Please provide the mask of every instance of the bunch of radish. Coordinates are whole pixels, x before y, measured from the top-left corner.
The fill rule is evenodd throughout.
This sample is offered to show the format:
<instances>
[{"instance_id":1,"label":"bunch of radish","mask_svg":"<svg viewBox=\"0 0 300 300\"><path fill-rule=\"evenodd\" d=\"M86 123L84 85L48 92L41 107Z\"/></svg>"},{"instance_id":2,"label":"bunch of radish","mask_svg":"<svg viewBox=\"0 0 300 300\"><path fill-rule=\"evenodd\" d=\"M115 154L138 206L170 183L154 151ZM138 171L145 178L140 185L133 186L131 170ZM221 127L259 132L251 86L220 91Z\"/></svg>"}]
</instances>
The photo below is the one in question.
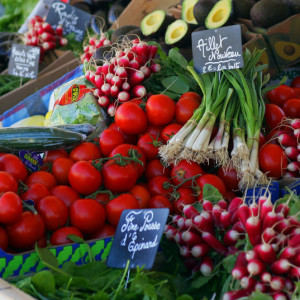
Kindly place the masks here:
<instances>
[{"instance_id":1,"label":"bunch of radish","mask_svg":"<svg viewBox=\"0 0 300 300\"><path fill-rule=\"evenodd\" d=\"M91 68L85 72L85 77L96 87L94 94L98 99L99 106L106 108L109 115L113 116L119 103L123 103L135 98L142 99L147 93L145 86L142 84L144 80L150 77L152 73L160 72L161 66L153 61L157 51L157 46L148 44L137 39L118 46L117 44L118 49L113 49L114 54L109 60L105 61L99 66L90 64Z\"/></svg>"},{"instance_id":2,"label":"bunch of radish","mask_svg":"<svg viewBox=\"0 0 300 300\"><path fill-rule=\"evenodd\" d=\"M90 36L88 40L88 44L83 47L84 52L81 56L80 58L82 63L84 63L89 62L95 52L99 47L106 46L111 44L111 42L108 37L106 33L101 33L100 36Z\"/></svg>"},{"instance_id":3,"label":"bunch of radish","mask_svg":"<svg viewBox=\"0 0 300 300\"><path fill-rule=\"evenodd\" d=\"M55 30L49 23L48 23L43 20L40 16L36 15L30 21L28 25L28 31L24 34L23 39L25 45L41 47L40 48L41 57L46 52L54 49L60 46L62 47L67 45L68 41L67 39L63 37L63 27L59 24Z\"/></svg>"}]
</instances>

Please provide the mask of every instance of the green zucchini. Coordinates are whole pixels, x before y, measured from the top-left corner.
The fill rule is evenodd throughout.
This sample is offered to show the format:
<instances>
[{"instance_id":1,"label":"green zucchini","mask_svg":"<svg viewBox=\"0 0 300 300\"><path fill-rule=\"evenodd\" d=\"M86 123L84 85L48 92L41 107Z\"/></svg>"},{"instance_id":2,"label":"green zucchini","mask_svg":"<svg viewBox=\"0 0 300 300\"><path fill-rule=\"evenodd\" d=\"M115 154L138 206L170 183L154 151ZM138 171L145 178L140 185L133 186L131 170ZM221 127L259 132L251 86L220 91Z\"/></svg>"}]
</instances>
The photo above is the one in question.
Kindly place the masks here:
<instances>
[{"instance_id":1,"label":"green zucchini","mask_svg":"<svg viewBox=\"0 0 300 300\"><path fill-rule=\"evenodd\" d=\"M0 128L0 151L5 152L10 152L23 150L42 151L52 150L62 148L79 144L86 139L86 135L81 134L66 130L55 127L37 126L33 126L31 127L18 127Z\"/></svg>"}]
</instances>

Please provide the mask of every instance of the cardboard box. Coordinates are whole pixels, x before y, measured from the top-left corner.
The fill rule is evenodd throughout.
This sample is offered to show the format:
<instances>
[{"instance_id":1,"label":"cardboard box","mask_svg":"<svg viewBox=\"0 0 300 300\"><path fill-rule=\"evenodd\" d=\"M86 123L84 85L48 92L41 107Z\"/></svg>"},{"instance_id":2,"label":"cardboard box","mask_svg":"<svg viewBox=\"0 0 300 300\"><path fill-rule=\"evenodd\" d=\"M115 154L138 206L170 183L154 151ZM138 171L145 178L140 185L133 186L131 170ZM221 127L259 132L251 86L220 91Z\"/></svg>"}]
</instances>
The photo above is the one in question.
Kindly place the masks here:
<instances>
[{"instance_id":1,"label":"cardboard box","mask_svg":"<svg viewBox=\"0 0 300 300\"><path fill-rule=\"evenodd\" d=\"M32 251L18 254L11 254L7 253L0 249L0 277L6 278L39 271L46 268L41 261L37 255L36 251ZM60 266L62 266L65 262L70 261L74 262L79 265L87 261L88 254L88 250L85 244L78 244L74 243L50 248L50 250L56 257ZM104 260L108 255L111 247L113 236L105 239L90 241L88 243L92 253L96 260Z\"/></svg>"}]
</instances>

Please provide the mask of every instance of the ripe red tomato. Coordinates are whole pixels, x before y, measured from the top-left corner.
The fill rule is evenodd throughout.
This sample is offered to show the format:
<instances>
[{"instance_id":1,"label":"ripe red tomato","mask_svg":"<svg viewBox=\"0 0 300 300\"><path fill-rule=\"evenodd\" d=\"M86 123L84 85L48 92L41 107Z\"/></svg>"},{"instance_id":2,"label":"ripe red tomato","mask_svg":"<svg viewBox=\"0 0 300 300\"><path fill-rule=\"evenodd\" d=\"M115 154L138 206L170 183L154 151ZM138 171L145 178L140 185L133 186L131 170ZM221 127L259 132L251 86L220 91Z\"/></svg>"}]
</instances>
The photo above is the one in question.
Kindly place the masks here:
<instances>
[{"instance_id":1,"label":"ripe red tomato","mask_svg":"<svg viewBox=\"0 0 300 300\"><path fill-rule=\"evenodd\" d=\"M98 231L90 235L89 234L89 239L102 239L116 235L115 234L116 228L113 226L109 224L104 224L104 226Z\"/></svg>"},{"instance_id":2,"label":"ripe red tomato","mask_svg":"<svg viewBox=\"0 0 300 300\"><path fill-rule=\"evenodd\" d=\"M294 90L290 87L286 85L282 85L272 90L267 93L267 97L270 103L277 105L281 107L282 107L285 102L289 99L294 97Z\"/></svg>"},{"instance_id":3,"label":"ripe red tomato","mask_svg":"<svg viewBox=\"0 0 300 300\"><path fill-rule=\"evenodd\" d=\"M102 182L102 177L100 172L90 163L86 161L79 161L75 163L74 163L69 172L68 178L71 186L74 190L80 194L87 195L93 193L101 186Z\"/></svg>"},{"instance_id":4,"label":"ripe red tomato","mask_svg":"<svg viewBox=\"0 0 300 300\"><path fill-rule=\"evenodd\" d=\"M201 103L201 99L200 97L200 101L197 99L193 97L190 97L186 96L184 97L179 99L176 104L175 114L175 118L178 123L182 125L183 125L191 118L193 114L195 109L197 109Z\"/></svg>"},{"instance_id":5,"label":"ripe red tomato","mask_svg":"<svg viewBox=\"0 0 300 300\"><path fill-rule=\"evenodd\" d=\"M164 196L160 195L154 195L150 200L149 204L149 208L169 208L169 214L171 214L173 209L172 204L168 198Z\"/></svg>"},{"instance_id":6,"label":"ripe red tomato","mask_svg":"<svg viewBox=\"0 0 300 300\"><path fill-rule=\"evenodd\" d=\"M65 185L69 183L68 176L69 171L74 163L74 161L69 158L62 157L58 157L54 162L53 161L52 172L56 179L58 184Z\"/></svg>"},{"instance_id":7,"label":"ripe red tomato","mask_svg":"<svg viewBox=\"0 0 300 300\"><path fill-rule=\"evenodd\" d=\"M292 98L288 100L284 103L284 104L282 108L285 113L287 117L292 118L299 118L300 116L300 99L296 98Z\"/></svg>"},{"instance_id":8,"label":"ripe red tomato","mask_svg":"<svg viewBox=\"0 0 300 300\"><path fill-rule=\"evenodd\" d=\"M9 191L16 193L18 192L18 184L17 182L12 175L6 172L2 171L0 171L0 193L3 193Z\"/></svg>"},{"instance_id":9,"label":"ripe red tomato","mask_svg":"<svg viewBox=\"0 0 300 300\"><path fill-rule=\"evenodd\" d=\"M174 184L177 185L183 181L184 180L192 177L196 175L204 174L205 173L199 164L195 162L189 162L185 160L181 160L177 165L172 167L170 175ZM182 184L182 187L190 187L193 185L192 180L189 180ZM195 183L195 178L194 181Z\"/></svg>"},{"instance_id":10,"label":"ripe red tomato","mask_svg":"<svg viewBox=\"0 0 300 300\"><path fill-rule=\"evenodd\" d=\"M60 185L53 187L51 190L52 195L56 196L57 197L63 201L67 207L71 207L69 206L75 201L80 198L80 196L72 187L64 185Z\"/></svg>"},{"instance_id":11,"label":"ripe red tomato","mask_svg":"<svg viewBox=\"0 0 300 300\"><path fill-rule=\"evenodd\" d=\"M141 148L137 146L129 144L123 144L118 146L110 153L109 157L112 157L117 154L122 154L120 155L130 157L130 155L133 150L137 152L136 154L138 157L138 158L142 163L142 164L134 162L131 163L137 168L138 172L138 177L140 177L144 172L146 165L146 158L145 154Z\"/></svg>"},{"instance_id":12,"label":"ripe red tomato","mask_svg":"<svg viewBox=\"0 0 300 300\"><path fill-rule=\"evenodd\" d=\"M95 200L99 203L104 207L105 207L105 206L110 200L110 194L106 192L102 191L104 192L100 192L96 195Z\"/></svg>"},{"instance_id":13,"label":"ripe red tomato","mask_svg":"<svg viewBox=\"0 0 300 300\"><path fill-rule=\"evenodd\" d=\"M201 95L195 92L189 91L191 92L187 92L181 95L182 96L178 99L180 100L187 97L188 98L192 98L196 100L200 103L201 103L202 99Z\"/></svg>"},{"instance_id":14,"label":"ripe red tomato","mask_svg":"<svg viewBox=\"0 0 300 300\"><path fill-rule=\"evenodd\" d=\"M237 178L237 174L236 170L232 167L226 168L226 170L225 171L223 167L220 167L218 170L217 175L225 184L227 190L231 190L229 191L235 190L235 191L239 189L238 185L239 183L239 179Z\"/></svg>"},{"instance_id":15,"label":"ripe red tomato","mask_svg":"<svg viewBox=\"0 0 300 300\"><path fill-rule=\"evenodd\" d=\"M60 228L53 232L50 238L50 243L53 245L62 245L72 243L74 242L68 238L68 235L75 235L82 238L83 240L83 236L82 233L76 228L71 226L68 226Z\"/></svg>"},{"instance_id":16,"label":"ripe red tomato","mask_svg":"<svg viewBox=\"0 0 300 300\"><path fill-rule=\"evenodd\" d=\"M181 214L184 206L187 205L191 205L197 202L197 198L195 195L194 191L190 188L183 187L181 188L180 188L176 191L175 196L176 197L173 202L173 213L180 214Z\"/></svg>"},{"instance_id":17,"label":"ripe red tomato","mask_svg":"<svg viewBox=\"0 0 300 300\"><path fill-rule=\"evenodd\" d=\"M124 138L120 132L116 130L107 128L103 131L100 136L99 141L101 151L105 157L108 157L112 150L119 145L124 144Z\"/></svg>"},{"instance_id":18,"label":"ripe red tomato","mask_svg":"<svg viewBox=\"0 0 300 300\"><path fill-rule=\"evenodd\" d=\"M218 176L211 174L205 174L201 176L197 178L196 177L196 181L201 190L201 194L198 196L198 200L202 200L202 194L205 184L209 184L213 186L218 189L219 192L224 196L226 192L226 187L224 183ZM209 200L208 198L207 200Z\"/></svg>"},{"instance_id":19,"label":"ripe red tomato","mask_svg":"<svg viewBox=\"0 0 300 300\"><path fill-rule=\"evenodd\" d=\"M294 95L295 93L294 98L298 98L299 100L300 96L300 87L295 87L293 88L294 92Z\"/></svg>"},{"instance_id":20,"label":"ripe red tomato","mask_svg":"<svg viewBox=\"0 0 300 300\"><path fill-rule=\"evenodd\" d=\"M20 180L21 181L25 181L28 175L28 172L25 166L19 157L15 155L11 154L4 154L4 155L0 157L0 162L1 170L6 172L10 174L14 177L17 182Z\"/></svg>"},{"instance_id":21,"label":"ripe red tomato","mask_svg":"<svg viewBox=\"0 0 300 300\"><path fill-rule=\"evenodd\" d=\"M77 199L70 207L70 221L72 225L78 229L84 234L90 234L96 232L101 229L104 225L106 218L106 214L105 210L102 205L93 199Z\"/></svg>"},{"instance_id":22,"label":"ripe red tomato","mask_svg":"<svg viewBox=\"0 0 300 300\"><path fill-rule=\"evenodd\" d=\"M59 228L64 226L67 222L68 218L68 209L64 202L62 200L55 196L47 196L43 198L36 204L36 208L39 213L43 219L45 223L47 231L48 230L55 230Z\"/></svg>"},{"instance_id":23,"label":"ripe red tomato","mask_svg":"<svg viewBox=\"0 0 300 300\"><path fill-rule=\"evenodd\" d=\"M116 123L124 133L133 135L134 134L139 134L145 131L147 127L147 118L145 113L142 108L137 105L136 103L130 102L125 102L118 107L115 114L115 121Z\"/></svg>"},{"instance_id":24,"label":"ripe red tomato","mask_svg":"<svg viewBox=\"0 0 300 300\"><path fill-rule=\"evenodd\" d=\"M150 200L151 198L151 196L147 188L148 187L146 187L142 185L138 184L131 188L129 192L137 199L139 204L139 208L144 209L142 208L147 208Z\"/></svg>"},{"instance_id":25,"label":"ripe red tomato","mask_svg":"<svg viewBox=\"0 0 300 300\"><path fill-rule=\"evenodd\" d=\"M48 189L44 184L37 182L33 183L28 185L28 190L20 194L21 199L24 200L32 200L36 203L41 199L52 194L50 192Z\"/></svg>"},{"instance_id":26,"label":"ripe red tomato","mask_svg":"<svg viewBox=\"0 0 300 300\"><path fill-rule=\"evenodd\" d=\"M149 191L152 196L159 195L161 195L167 197L171 194L173 190L172 188L170 179L164 176L158 176L153 178L149 181L148 182L147 186Z\"/></svg>"},{"instance_id":27,"label":"ripe red tomato","mask_svg":"<svg viewBox=\"0 0 300 300\"><path fill-rule=\"evenodd\" d=\"M146 112L148 121L153 125L158 126L166 125L170 123L173 119L175 114L175 102L169 97L165 95L159 94L161 95L153 95L149 97L146 103Z\"/></svg>"},{"instance_id":28,"label":"ripe red tomato","mask_svg":"<svg viewBox=\"0 0 300 300\"><path fill-rule=\"evenodd\" d=\"M292 81L291 86L291 87L298 88L300 88L300 76L295 77Z\"/></svg>"},{"instance_id":29,"label":"ripe red tomato","mask_svg":"<svg viewBox=\"0 0 300 300\"><path fill-rule=\"evenodd\" d=\"M5 252L8 246L8 238L6 230L1 226L0 227L0 249L4 250Z\"/></svg>"},{"instance_id":30,"label":"ripe red tomato","mask_svg":"<svg viewBox=\"0 0 300 300\"><path fill-rule=\"evenodd\" d=\"M104 165L102 171L103 181L106 188L114 193L118 193L125 192L129 191L135 184L138 178L138 173L137 169L133 164L129 163L123 166L118 164L115 160L108 160Z\"/></svg>"},{"instance_id":31,"label":"ripe red tomato","mask_svg":"<svg viewBox=\"0 0 300 300\"><path fill-rule=\"evenodd\" d=\"M226 192L224 196L224 200L225 200L229 203L236 197L238 196L233 192L228 190L226 190Z\"/></svg>"},{"instance_id":32,"label":"ripe red tomato","mask_svg":"<svg viewBox=\"0 0 300 300\"><path fill-rule=\"evenodd\" d=\"M149 160L155 159L158 154L158 150L160 146L161 146L163 141L162 138L148 134L145 134L141 136L138 141L137 146L141 148L145 154L146 155L146 159Z\"/></svg>"},{"instance_id":33,"label":"ripe red tomato","mask_svg":"<svg viewBox=\"0 0 300 300\"><path fill-rule=\"evenodd\" d=\"M283 109L278 106L274 104L266 104L265 117L266 122L269 128L274 128L279 125L283 118L287 116L285 114L283 110Z\"/></svg>"},{"instance_id":34,"label":"ripe red tomato","mask_svg":"<svg viewBox=\"0 0 300 300\"><path fill-rule=\"evenodd\" d=\"M28 176L25 183L28 185L34 183L38 182L43 184L44 185L50 190L55 186L57 185L57 182L54 176L54 175L49 172L45 171L36 171Z\"/></svg>"},{"instance_id":35,"label":"ripe red tomato","mask_svg":"<svg viewBox=\"0 0 300 300\"><path fill-rule=\"evenodd\" d=\"M44 162L48 162L53 163L55 159L59 158L60 157L69 157L69 156L68 152L64 149L59 149L57 150L50 150L45 152L45 155L43 160Z\"/></svg>"},{"instance_id":36,"label":"ripe red tomato","mask_svg":"<svg viewBox=\"0 0 300 300\"><path fill-rule=\"evenodd\" d=\"M108 222L112 225L116 227L117 227L120 218L123 210L126 209L139 209L139 205L138 201L135 197L128 193L124 193L113 199L105 206L106 214Z\"/></svg>"},{"instance_id":37,"label":"ripe red tomato","mask_svg":"<svg viewBox=\"0 0 300 300\"><path fill-rule=\"evenodd\" d=\"M156 126L149 124L148 125L148 126L146 130L147 131L145 131L139 135L139 137L145 134L150 134L156 137L160 135L162 130L165 127L161 126Z\"/></svg>"},{"instance_id":38,"label":"ripe red tomato","mask_svg":"<svg viewBox=\"0 0 300 300\"><path fill-rule=\"evenodd\" d=\"M10 191L6 192L5 192L0 195L0 223L7 224L16 222L19 218L22 213L23 208L22 207L22 202L19 196L16 193Z\"/></svg>"},{"instance_id":39,"label":"ripe red tomato","mask_svg":"<svg viewBox=\"0 0 300 300\"><path fill-rule=\"evenodd\" d=\"M182 127L182 125L178 124L170 124L165 127L164 128L161 133L161 136L164 142L167 143L167 141L175 135Z\"/></svg>"},{"instance_id":40,"label":"ripe red tomato","mask_svg":"<svg viewBox=\"0 0 300 300\"><path fill-rule=\"evenodd\" d=\"M32 248L39 237L39 223L37 219L34 214L30 211L24 211L20 216L16 222L8 225L6 227L9 243L10 246L18 250L26 250Z\"/></svg>"},{"instance_id":41,"label":"ripe red tomato","mask_svg":"<svg viewBox=\"0 0 300 300\"><path fill-rule=\"evenodd\" d=\"M137 140L137 135L135 134L127 134L122 131L115 122L114 122L110 124L108 128L111 129L113 129L119 132L120 132L124 139L124 143L131 144L136 144Z\"/></svg>"},{"instance_id":42,"label":"ripe red tomato","mask_svg":"<svg viewBox=\"0 0 300 300\"><path fill-rule=\"evenodd\" d=\"M102 157L102 155L99 147L95 144L91 142L84 142L74 148L70 153L70 159L74 161L74 162L81 161L88 161L97 159Z\"/></svg>"},{"instance_id":43,"label":"ripe red tomato","mask_svg":"<svg viewBox=\"0 0 300 300\"><path fill-rule=\"evenodd\" d=\"M167 167L163 166L160 160L161 159L156 159L149 161L147 164L145 174L147 181L148 181L154 177L163 175L164 176L169 177L170 173L170 167Z\"/></svg>"},{"instance_id":44,"label":"ripe red tomato","mask_svg":"<svg viewBox=\"0 0 300 300\"><path fill-rule=\"evenodd\" d=\"M40 214L36 213L34 213L34 218L35 216L38 225L37 230L37 232L38 240L45 236L46 226L46 225L43 219Z\"/></svg>"},{"instance_id":45,"label":"ripe red tomato","mask_svg":"<svg viewBox=\"0 0 300 300\"><path fill-rule=\"evenodd\" d=\"M267 144L259 150L259 165L262 172L267 173L268 177L278 178L276 179L283 177L286 172L288 161L283 149L278 145L274 144Z\"/></svg>"}]
</instances>

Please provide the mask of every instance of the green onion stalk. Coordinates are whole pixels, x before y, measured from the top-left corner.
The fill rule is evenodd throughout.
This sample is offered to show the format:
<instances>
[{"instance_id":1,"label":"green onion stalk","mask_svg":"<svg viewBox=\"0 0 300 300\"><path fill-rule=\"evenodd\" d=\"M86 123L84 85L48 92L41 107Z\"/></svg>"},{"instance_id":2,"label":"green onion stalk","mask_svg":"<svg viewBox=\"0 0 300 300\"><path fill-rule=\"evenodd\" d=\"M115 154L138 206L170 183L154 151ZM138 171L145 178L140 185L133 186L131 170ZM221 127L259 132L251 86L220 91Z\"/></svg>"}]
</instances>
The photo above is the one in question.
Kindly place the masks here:
<instances>
[{"instance_id":1,"label":"green onion stalk","mask_svg":"<svg viewBox=\"0 0 300 300\"><path fill-rule=\"evenodd\" d=\"M197 74L193 67L189 66L187 67L201 88L203 95L202 102L198 109L194 113L191 119L169 140L168 144L163 146L159 149L159 153L163 160L168 164L175 164L180 160L185 159L188 161L194 161L199 163L203 163L209 159L209 145L214 125L224 105L225 100L232 94L227 92L231 85L225 76L216 72L215 73Z\"/></svg>"}]
</instances>

